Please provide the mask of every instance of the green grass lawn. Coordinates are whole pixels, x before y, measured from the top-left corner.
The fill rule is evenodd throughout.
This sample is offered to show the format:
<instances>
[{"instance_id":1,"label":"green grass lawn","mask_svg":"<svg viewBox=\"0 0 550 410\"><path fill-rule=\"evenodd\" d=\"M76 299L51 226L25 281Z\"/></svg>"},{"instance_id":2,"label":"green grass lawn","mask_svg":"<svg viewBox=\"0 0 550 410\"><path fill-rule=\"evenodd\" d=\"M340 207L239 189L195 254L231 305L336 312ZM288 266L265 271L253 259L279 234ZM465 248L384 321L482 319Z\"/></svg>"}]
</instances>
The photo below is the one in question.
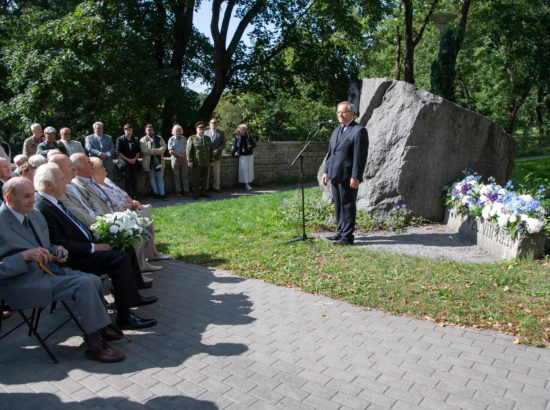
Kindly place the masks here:
<instances>
[{"instance_id":1,"label":"green grass lawn","mask_svg":"<svg viewBox=\"0 0 550 410\"><path fill-rule=\"evenodd\" d=\"M174 257L186 262L227 269L242 277L257 278L281 286L288 286L342 300L367 308L375 308L394 314L430 318L442 325L451 324L493 329L516 335L522 343L541 345L550 341L550 269L548 261L521 260L510 262L475 264L433 260L366 250L358 247L340 248L320 239L313 240L321 252L317 252L304 242L280 245L302 231L298 218L295 223L285 222L277 208L289 192L277 194L244 197L222 201L202 202L154 210L157 246ZM307 189L306 196L313 195L315 189Z\"/></svg>"}]
</instances>

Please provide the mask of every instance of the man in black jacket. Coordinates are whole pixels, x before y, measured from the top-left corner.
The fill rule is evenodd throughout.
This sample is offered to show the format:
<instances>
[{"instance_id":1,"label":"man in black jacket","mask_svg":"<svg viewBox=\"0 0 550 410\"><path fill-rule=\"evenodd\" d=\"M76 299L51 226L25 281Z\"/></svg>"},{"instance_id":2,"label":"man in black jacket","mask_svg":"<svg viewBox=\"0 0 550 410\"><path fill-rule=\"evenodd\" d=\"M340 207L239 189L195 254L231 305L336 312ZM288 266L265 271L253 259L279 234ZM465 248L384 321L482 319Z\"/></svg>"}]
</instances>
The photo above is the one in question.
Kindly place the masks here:
<instances>
[{"instance_id":1,"label":"man in black jacket","mask_svg":"<svg viewBox=\"0 0 550 410\"><path fill-rule=\"evenodd\" d=\"M157 302L157 297L146 297L139 294L129 258L125 252L114 250L109 244L97 244L93 242L93 238L86 226L70 213L58 199L65 193L65 177L56 164L48 163L39 168L35 176L35 188L41 194L34 207L41 211L47 222L51 241L62 246L68 250L68 257L67 264L70 268L99 275L106 273L110 275L113 285L113 292L117 309L117 324L121 327L127 329L137 329L156 325L156 319L143 319L131 312L129 307L150 304Z\"/></svg>"},{"instance_id":2,"label":"man in black jacket","mask_svg":"<svg viewBox=\"0 0 550 410\"><path fill-rule=\"evenodd\" d=\"M137 199L137 180L138 160L141 154L139 140L135 137L133 137L133 128L131 124L128 123L123 126L124 134L116 140L116 149L115 151L118 156L118 163L119 169L123 170L125 177L125 190L132 199Z\"/></svg>"},{"instance_id":3,"label":"man in black jacket","mask_svg":"<svg viewBox=\"0 0 550 410\"><path fill-rule=\"evenodd\" d=\"M322 184L327 185L327 181L331 179L333 199L338 230L336 235L329 237L330 240L336 241L340 245L352 245L354 241L354 236L356 213L356 203L359 184L362 180L367 158L369 144L367 130L353 119L355 109L352 103L345 101L337 105L337 116L341 126L335 129L331 135L324 173L322 177Z\"/></svg>"}]
</instances>

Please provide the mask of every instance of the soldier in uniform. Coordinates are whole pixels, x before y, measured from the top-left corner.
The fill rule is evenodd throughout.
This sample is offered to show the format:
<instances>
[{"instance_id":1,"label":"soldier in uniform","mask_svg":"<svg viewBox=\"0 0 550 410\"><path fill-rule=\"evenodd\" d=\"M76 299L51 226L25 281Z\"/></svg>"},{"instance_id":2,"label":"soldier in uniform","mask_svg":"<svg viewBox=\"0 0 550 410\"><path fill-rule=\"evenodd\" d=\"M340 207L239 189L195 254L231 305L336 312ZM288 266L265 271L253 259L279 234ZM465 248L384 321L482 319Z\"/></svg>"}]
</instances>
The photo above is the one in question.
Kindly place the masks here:
<instances>
[{"instance_id":1,"label":"soldier in uniform","mask_svg":"<svg viewBox=\"0 0 550 410\"><path fill-rule=\"evenodd\" d=\"M209 136L205 136L205 126L203 122L199 122L195 124L197 134L190 137L187 142L186 153L188 161L188 166L191 172L191 187L193 194L193 199L198 199L200 196L207 197L211 196L207 193L210 167L213 162L213 157L212 142Z\"/></svg>"}]
</instances>

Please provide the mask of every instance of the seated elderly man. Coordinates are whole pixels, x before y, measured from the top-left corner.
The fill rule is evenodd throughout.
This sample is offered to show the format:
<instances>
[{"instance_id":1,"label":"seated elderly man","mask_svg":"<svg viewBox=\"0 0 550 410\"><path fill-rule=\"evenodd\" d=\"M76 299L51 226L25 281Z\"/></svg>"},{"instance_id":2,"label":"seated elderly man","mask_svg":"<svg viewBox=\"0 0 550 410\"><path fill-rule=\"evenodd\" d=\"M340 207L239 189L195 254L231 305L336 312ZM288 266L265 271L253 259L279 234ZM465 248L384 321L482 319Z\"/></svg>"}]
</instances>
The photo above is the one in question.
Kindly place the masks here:
<instances>
[{"instance_id":1,"label":"seated elderly man","mask_svg":"<svg viewBox=\"0 0 550 410\"><path fill-rule=\"evenodd\" d=\"M92 178L93 166L92 159L83 154L77 153L71 156L75 178L71 181L78 190L80 195L94 212L93 222L97 216L119 211L114 201L104 188L95 182ZM134 245L136 257L139 265L139 269L144 272L161 270L162 266L152 265L146 261L147 256L153 258L155 253L152 241L140 241Z\"/></svg>"},{"instance_id":2,"label":"seated elderly man","mask_svg":"<svg viewBox=\"0 0 550 410\"><path fill-rule=\"evenodd\" d=\"M0 283L0 295L12 309L24 309L45 306L53 300L65 301L70 305L86 334L87 344L85 354L88 358L104 362L116 362L124 359L124 354L108 345L103 339L116 340L123 337L106 327L111 322L99 293L101 282L98 277L73 270L58 264L67 261L67 251L63 247L50 244L47 224L40 212L33 209L34 201L34 187L29 181L21 177L14 177L3 186L3 191L6 201L0 208ZM47 274L42 266L54 274Z\"/></svg>"},{"instance_id":3,"label":"seated elderly man","mask_svg":"<svg viewBox=\"0 0 550 410\"><path fill-rule=\"evenodd\" d=\"M157 324L155 319L143 319L130 311L130 307L152 304L157 301L157 297L146 297L139 294L135 274L128 256L125 252L114 250L110 245L102 243L94 243L92 234L84 225L68 211L59 199L65 191L65 177L56 164L48 163L39 168L36 172L34 185L40 196L35 206L44 216L48 225L50 240L63 246L69 251L69 257L66 263L72 268L99 275L106 273L110 276L113 286L113 292L117 309L117 323L121 328L132 329L146 328Z\"/></svg>"},{"instance_id":4,"label":"seated elderly man","mask_svg":"<svg viewBox=\"0 0 550 410\"><path fill-rule=\"evenodd\" d=\"M20 176L19 171L19 167L20 167L24 164L28 163L28 156L22 154L18 154L13 158L13 162L16 166L16 170L12 173L12 177L19 176Z\"/></svg>"},{"instance_id":5,"label":"seated elderly man","mask_svg":"<svg viewBox=\"0 0 550 410\"><path fill-rule=\"evenodd\" d=\"M11 167L9 161L2 157L0 157L0 190L1 190L3 186L11 177ZM3 202L4 200L3 193L2 195L1 193L0 198Z\"/></svg>"},{"instance_id":6,"label":"seated elderly man","mask_svg":"<svg viewBox=\"0 0 550 410\"><path fill-rule=\"evenodd\" d=\"M66 149L64 145L60 144L56 141L56 128L49 126L44 129L45 141L41 143L37 146L37 153L42 155L46 158L48 151L56 149L62 153L67 154Z\"/></svg>"}]
</instances>

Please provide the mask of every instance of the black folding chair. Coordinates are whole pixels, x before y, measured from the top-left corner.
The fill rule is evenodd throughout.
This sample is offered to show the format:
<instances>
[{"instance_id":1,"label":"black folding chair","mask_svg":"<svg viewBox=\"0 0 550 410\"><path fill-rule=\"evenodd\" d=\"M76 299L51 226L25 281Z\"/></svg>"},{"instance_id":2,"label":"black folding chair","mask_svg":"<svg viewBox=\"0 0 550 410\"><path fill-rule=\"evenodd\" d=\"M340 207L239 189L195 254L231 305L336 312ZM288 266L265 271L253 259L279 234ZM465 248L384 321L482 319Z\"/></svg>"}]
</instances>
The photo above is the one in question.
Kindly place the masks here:
<instances>
[{"instance_id":1,"label":"black folding chair","mask_svg":"<svg viewBox=\"0 0 550 410\"><path fill-rule=\"evenodd\" d=\"M1 330L3 312L10 311L19 313L23 321L19 323L4 334L0 336L0 341L20 327L26 324L29 329L28 335L34 335L37 340L45 350L53 361L54 363L58 363L57 359L46 344L46 340L60 329L72 319L85 335L85 332L72 312L64 301L60 301L68 313L69 317L62 322L53 330L44 337L42 337L38 331L38 327L40 316L45 307L33 308L30 317L27 316L23 310L13 310L2 300L0 300L0 328Z\"/></svg>"}]
</instances>

